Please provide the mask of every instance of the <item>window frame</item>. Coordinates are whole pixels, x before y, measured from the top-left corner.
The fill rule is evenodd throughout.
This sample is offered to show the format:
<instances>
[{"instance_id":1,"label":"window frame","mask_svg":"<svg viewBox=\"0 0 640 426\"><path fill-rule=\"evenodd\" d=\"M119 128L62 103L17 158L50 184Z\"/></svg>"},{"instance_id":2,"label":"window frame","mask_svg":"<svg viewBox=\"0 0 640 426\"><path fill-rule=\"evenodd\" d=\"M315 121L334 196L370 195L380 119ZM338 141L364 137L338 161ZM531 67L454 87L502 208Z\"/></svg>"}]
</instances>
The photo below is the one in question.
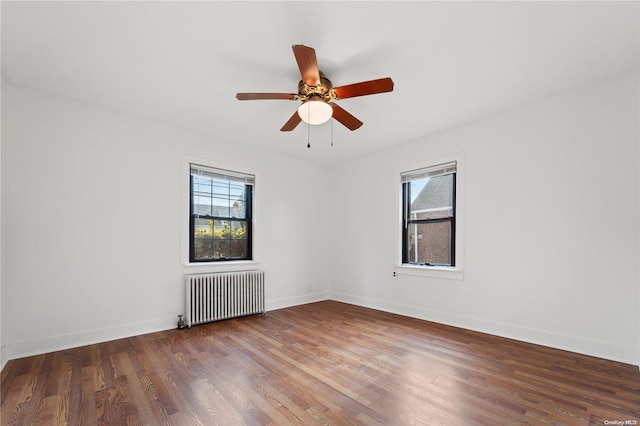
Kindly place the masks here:
<instances>
[{"instance_id":1,"label":"window frame","mask_svg":"<svg viewBox=\"0 0 640 426\"><path fill-rule=\"evenodd\" d=\"M260 171L253 168L242 165L217 161L206 158L184 155L181 160L181 228L182 232L181 255L183 268L185 274L204 273L229 272L253 270L260 264L260 242L259 189ZM234 259L203 261L192 261L190 256L191 250L192 215L191 208L191 168L192 164L214 169L233 171L243 175L254 175L254 181L252 187L251 214L251 224L250 240L252 259Z\"/></svg>"},{"instance_id":2,"label":"window frame","mask_svg":"<svg viewBox=\"0 0 640 426\"><path fill-rule=\"evenodd\" d=\"M464 279L464 174L464 152L457 153L402 166L396 169L396 194L397 206L395 218L396 236L394 270L394 275L409 275L460 280ZM452 162L456 162L456 170L454 182L454 198L453 203L455 222L455 234L452 242L453 258L454 266L425 265L402 262L405 258L403 253L406 249L404 245L404 202L406 195L403 190L402 175L409 173L416 170L425 169Z\"/></svg>"},{"instance_id":3,"label":"window frame","mask_svg":"<svg viewBox=\"0 0 640 426\"><path fill-rule=\"evenodd\" d=\"M210 167L199 164L190 163L189 190L189 206L190 210L189 231L189 263L227 262L243 260L248 261L253 260L252 255L252 223L253 187L255 183L255 176L233 170L229 170ZM245 207L242 218L238 218L233 216L203 215L195 214L193 210L194 204L194 175L193 171L194 167L200 170L206 170L218 175L227 182L239 182L250 177L251 183L244 182L244 201ZM206 259L197 259L195 256L195 248L196 240L194 237L196 219L202 219L215 221L242 222L246 223L247 236L246 241L246 257L240 257L220 258ZM240 179L233 179L233 175L242 175Z\"/></svg>"},{"instance_id":4,"label":"window frame","mask_svg":"<svg viewBox=\"0 0 640 426\"><path fill-rule=\"evenodd\" d=\"M402 265L425 266L442 267L455 268L456 264L456 209L456 190L457 170L451 173L444 173L437 176L452 175L452 216L429 219L411 219L408 214L407 209L408 197L410 197L410 186L411 180L402 183L402 191L403 195L402 202L403 206L402 225ZM449 221L452 236L450 240L450 251L449 256L451 260L451 265L429 264L422 264L418 262L413 262L409 260L410 229L410 225L440 223Z\"/></svg>"}]
</instances>

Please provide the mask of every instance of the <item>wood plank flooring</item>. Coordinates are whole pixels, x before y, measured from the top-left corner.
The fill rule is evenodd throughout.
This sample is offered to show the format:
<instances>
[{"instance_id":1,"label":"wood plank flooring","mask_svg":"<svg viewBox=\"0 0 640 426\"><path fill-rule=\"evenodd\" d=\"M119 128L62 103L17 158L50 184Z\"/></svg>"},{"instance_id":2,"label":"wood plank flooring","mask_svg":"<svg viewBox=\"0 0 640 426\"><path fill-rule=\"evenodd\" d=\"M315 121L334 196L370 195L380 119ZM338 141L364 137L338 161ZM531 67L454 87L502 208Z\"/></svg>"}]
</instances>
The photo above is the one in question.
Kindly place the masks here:
<instances>
[{"instance_id":1,"label":"wood plank flooring","mask_svg":"<svg viewBox=\"0 0 640 426\"><path fill-rule=\"evenodd\" d=\"M562 425L605 425L616 420L631 425L640 423L640 374L637 367L413 319L333 301L324 301L237 319L150 334L10 361L1 372L1 425L118 425L133 424L156 425L293 425L449 425L472 424L485 425L541 424Z\"/></svg>"}]
</instances>

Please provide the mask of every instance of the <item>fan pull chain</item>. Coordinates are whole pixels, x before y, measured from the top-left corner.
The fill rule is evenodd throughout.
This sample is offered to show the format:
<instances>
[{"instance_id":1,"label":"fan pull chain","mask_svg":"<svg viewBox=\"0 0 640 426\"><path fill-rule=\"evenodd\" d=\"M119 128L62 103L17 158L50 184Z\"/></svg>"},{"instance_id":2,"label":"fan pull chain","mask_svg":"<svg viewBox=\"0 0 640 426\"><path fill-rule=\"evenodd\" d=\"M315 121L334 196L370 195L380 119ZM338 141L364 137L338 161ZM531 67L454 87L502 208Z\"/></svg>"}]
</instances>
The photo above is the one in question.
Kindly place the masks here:
<instances>
[{"instance_id":1,"label":"fan pull chain","mask_svg":"<svg viewBox=\"0 0 640 426\"><path fill-rule=\"evenodd\" d=\"M333 140L333 121L335 121L331 119L331 147L335 146L334 145Z\"/></svg>"},{"instance_id":2,"label":"fan pull chain","mask_svg":"<svg viewBox=\"0 0 640 426\"><path fill-rule=\"evenodd\" d=\"M309 148L311 147L310 142L310 125L311 127L310 120L310 108L308 108L307 111L308 118L307 121L307 125L308 129L307 134L307 142L308 140L307 148Z\"/></svg>"}]
</instances>

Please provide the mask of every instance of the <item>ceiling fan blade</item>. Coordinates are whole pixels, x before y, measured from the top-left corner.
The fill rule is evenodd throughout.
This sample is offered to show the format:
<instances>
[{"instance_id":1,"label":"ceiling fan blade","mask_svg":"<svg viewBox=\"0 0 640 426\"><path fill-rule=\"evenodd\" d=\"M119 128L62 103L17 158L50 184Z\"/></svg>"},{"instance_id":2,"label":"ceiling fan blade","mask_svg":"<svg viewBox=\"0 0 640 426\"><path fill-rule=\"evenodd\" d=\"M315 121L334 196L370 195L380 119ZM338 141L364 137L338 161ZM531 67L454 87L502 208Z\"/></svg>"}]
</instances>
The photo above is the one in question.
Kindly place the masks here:
<instances>
[{"instance_id":1,"label":"ceiling fan blade","mask_svg":"<svg viewBox=\"0 0 640 426\"><path fill-rule=\"evenodd\" d=\"M344 109L338 105L332 102L329 102L333 110L333 118L335 119L352 131L356 130L363 125L363 123Z\"/></svg>"},{"instance_id":2,"label":"ceiling fan blade","mask_svg":"<svg viewBox=\"0 0 640 426\"><path fill-rule=\"evenodd\" d=\"M320 77L315 50L313 48L302 45L293 45L292 48L301 74L303 82L310 86L318 86L320 83Z\"/></svg>"},{"instance_id":3,"label":"ceiling fan blade","mask_svg":"<svg viewBox=\"0 0 640 426\"><path fill-rule=\"evenodd\" d=\"M374 94L389 92L393 90L394 84L393 80L389 77L385 78L367 81L333 88L338 99L341 99Z\"/></svg>"},{"instance_id":4,"label":"ceiling fan blade","mask_svg":"<svg viewBox=\"0 0 640 426\"><path fill-rule=\"evenodd\" d=\"M297 111L296 109L296 111L280 130L283 131L292 131L301 121L301 119Z\"/></svg>"},{"instance_id":5,"label":"ceiling fan blade","mask_svg":"<svg viewBox=\"0 0 640 426\"><path fill-rule=\"evenodd\" d=\"M276 93L237 93L235 97L239 100L278 100L282 99L283 100L295 100L297 95L296 94Z\"/></svg>"}]
</instances>

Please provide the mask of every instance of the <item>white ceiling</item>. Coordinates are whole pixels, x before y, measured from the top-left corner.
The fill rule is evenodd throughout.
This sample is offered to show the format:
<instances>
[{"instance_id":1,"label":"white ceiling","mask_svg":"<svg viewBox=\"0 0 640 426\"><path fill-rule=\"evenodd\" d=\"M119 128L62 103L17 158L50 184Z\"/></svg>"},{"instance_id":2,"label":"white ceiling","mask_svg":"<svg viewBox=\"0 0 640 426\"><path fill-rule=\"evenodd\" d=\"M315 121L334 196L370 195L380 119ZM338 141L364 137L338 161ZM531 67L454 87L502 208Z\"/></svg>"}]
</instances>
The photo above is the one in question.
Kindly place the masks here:
<instances>
[{"instance_id":1,"label":"white ceiling","mask_svg":"<svg viewBox=\"0 0 640 426\"><path fill-rule=\"evenodd\" d=\"M639 2L52 2L2 2L2 81L44 90L72 98L197 130L237 144L255 145L329 165L419 137L520 104L610 76L639 69ZM337 123L310 127L311 149L306 149L308 129L303 123L291 133L278 131L299 105L296 101L236 101L235 92L296 92L300 77L291 47L294 43L315 47L320 68L336 86L390 76L396 84L392 93L341 100L340 105L365 123L353 133ZM329 147L332 127L335 147Z\"/></svg>"}]
</instances>

